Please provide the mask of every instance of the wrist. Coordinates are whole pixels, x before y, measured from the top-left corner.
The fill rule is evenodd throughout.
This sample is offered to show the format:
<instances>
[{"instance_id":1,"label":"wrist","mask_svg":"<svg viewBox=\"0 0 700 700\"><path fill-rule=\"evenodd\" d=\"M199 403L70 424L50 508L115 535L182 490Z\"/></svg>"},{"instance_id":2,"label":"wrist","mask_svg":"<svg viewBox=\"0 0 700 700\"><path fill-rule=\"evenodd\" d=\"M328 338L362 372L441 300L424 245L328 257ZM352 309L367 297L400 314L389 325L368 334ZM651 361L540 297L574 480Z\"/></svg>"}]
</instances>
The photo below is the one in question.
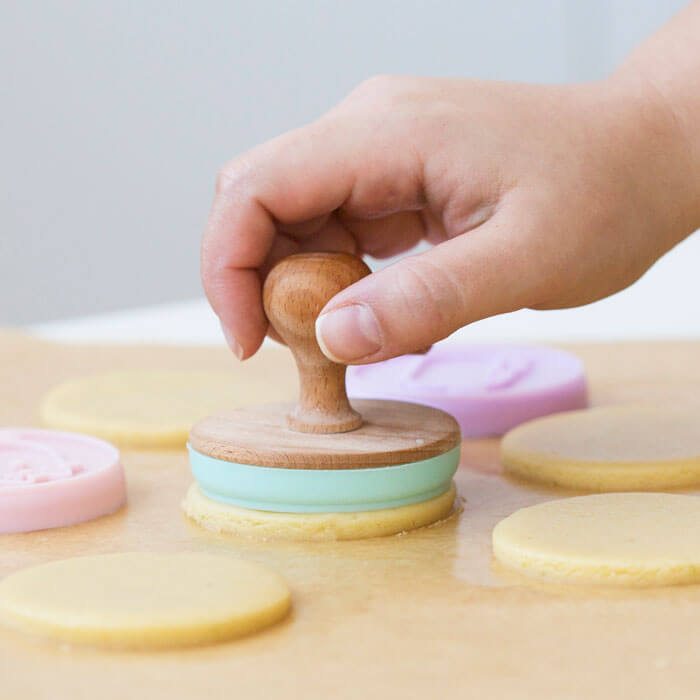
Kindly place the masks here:
<instances>
[{"instance_id":1,"label":"wrist","mask_svg":"<svg viewBox=\"0 0 700 700\"><path fill-rule=\"evenodd\" d=\"M614 118L619 118L631 148L637 149L640 159L632 159L640 170L639 177L658 213L664 219L659 225L668 224L674 229L668 233L676 239L670 242L674 245L700 227L700 134L694 124L687 117L685 105L677 104L668 93L660 88L653 71L647 69L644 63L632 57L608 78L601 82L601 86L615 107L610 111Z\"/></svg>"}]
</instances>

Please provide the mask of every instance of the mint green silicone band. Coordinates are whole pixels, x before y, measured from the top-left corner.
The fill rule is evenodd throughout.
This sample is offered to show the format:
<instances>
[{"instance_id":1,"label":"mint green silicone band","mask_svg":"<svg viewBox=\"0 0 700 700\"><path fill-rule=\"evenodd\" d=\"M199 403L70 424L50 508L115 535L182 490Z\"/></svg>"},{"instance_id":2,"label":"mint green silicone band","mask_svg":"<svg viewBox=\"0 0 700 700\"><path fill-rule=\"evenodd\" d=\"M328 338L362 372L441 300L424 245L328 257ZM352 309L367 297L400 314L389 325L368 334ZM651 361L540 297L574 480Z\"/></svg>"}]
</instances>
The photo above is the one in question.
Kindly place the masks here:
<instances>
[{"instance_id":1,"label":"mint green silicone band","mask_svg":"<svg viewBox=\"0 0 700 700\"><path fill-rule=\"evenodd\" d=\"M262 467L219 460L197 452L188 445L192 473L204 495L216 501L255 510L279 512L308 513L369 511L403 506L428 500L446 492L459 463L460 446L430 459L394 466L360 469L308 470Z\"/></svg>"}]
</instances>

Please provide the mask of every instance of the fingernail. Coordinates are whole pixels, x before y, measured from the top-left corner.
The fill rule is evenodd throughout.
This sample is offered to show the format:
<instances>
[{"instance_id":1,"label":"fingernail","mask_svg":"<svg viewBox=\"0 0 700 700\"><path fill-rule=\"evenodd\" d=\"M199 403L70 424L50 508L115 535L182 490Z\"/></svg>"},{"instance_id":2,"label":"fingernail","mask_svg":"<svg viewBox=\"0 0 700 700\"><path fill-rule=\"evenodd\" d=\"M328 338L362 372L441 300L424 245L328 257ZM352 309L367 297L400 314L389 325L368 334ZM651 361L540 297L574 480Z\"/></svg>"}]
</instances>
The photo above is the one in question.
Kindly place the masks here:
<instances>
[{"instance_id":1,"label":"fingernail","mask_svg":"<svg viewBox=\"0 0 700 700\"><path fill-rule=\"evenodd\" d=\"M237 341L231 331L221 324L222 331L227 343L229 347L233 352L239 361L243 359L243 349Z\"/></svg>"},{"instance_id":2,"label":"fingernail","mask_svg":"<svg viewBox=\"0 0 700 700\"><path fill-rule=\"evenodd\" d=\"M374 313L369 307L363 305L355 304L322 314L316 321L316 333L319 344L324 354L335 362L348 363L374 354L381 348L382 342L381 329Z\"/></svg>"}]
</instances>

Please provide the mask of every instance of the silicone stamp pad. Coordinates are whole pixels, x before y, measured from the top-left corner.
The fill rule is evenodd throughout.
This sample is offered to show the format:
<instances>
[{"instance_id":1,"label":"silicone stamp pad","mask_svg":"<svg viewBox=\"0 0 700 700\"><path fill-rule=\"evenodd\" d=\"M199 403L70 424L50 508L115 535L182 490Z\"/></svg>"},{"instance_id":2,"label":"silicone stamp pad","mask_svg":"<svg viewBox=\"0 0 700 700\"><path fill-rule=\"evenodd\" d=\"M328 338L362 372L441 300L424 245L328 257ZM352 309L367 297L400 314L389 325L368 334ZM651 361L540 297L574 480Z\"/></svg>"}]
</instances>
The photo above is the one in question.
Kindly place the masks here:
<instances>
[{"instance_id":1,"label":"silicone stamp pad","mask_svg":"<svg viewBox=\"0 0 700 700\"><path fill-rule=\"evenodd\" d=\"M22 532L73 525L114 512L126 502L125 480L117 449L102 440L73 433L34 429L9 428L0 430L0 533Z\"/></svg>"},{"instance_id":2,"label":"silicone stamp pad","mask_svg":"<svg viewBox=\"0 0 700 700\"><path fill-rule=\"evenodd\" d=\"M437 345L424 355L407 355L375 364L349 367L347 377L348 395L352 398L371 398L409 401L439 408L451 414L458 420L464 438L472 438L501 435L517 425L535 418L557 412L587 407L587 389L583 364L577 357L565 351L540 346L496 345Z\"/></svg>"}]
</instances>

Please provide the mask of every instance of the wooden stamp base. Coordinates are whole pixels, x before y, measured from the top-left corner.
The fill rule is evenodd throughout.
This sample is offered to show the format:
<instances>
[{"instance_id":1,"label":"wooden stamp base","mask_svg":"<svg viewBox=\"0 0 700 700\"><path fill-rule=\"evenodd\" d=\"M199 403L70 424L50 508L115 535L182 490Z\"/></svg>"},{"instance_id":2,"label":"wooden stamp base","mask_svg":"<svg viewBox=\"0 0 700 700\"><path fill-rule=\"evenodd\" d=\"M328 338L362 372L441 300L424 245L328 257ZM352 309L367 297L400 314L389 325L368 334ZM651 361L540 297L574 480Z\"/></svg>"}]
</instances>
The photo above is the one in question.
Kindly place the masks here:
<instances>
[{"instance_id":1,"label":"wooden stamp base","mask_svg":"<svg viewBox=\"0 0 700 700\"><path fill-rule=\"evenodd\" d=\"M204 419L195 425L190 434L190 446L198 452L216 459L250 465L290 469L358 469L391 466L429 459L445 453L459 445L461 438L459 426L452 416L435 408L403 402L374 400L356 400L352 406L361 413L364 419L362 426L354 431L331 435L301 433L288 429L286 418L294 404L271 404L234 410Z\"/></svg>"}]
</instances>

